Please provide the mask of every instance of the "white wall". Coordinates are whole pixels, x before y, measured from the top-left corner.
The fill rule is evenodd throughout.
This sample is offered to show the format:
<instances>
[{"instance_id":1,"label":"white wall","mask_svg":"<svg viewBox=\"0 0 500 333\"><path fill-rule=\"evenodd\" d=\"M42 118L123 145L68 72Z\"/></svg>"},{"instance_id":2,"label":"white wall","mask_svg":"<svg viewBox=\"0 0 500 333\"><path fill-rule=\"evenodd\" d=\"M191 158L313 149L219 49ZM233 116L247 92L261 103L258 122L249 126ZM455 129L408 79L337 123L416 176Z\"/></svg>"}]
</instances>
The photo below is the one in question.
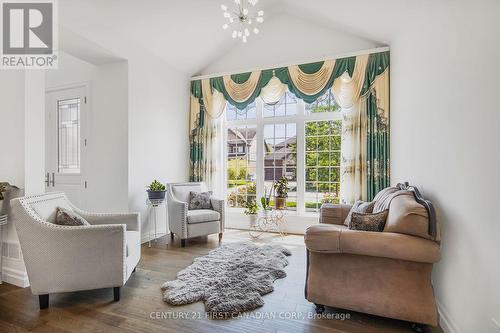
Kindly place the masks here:
<instances>
[{"instance_id":1,"label":"white wall","mask_svg":"<svg viewBox=\"0 0 500 333\"><path fill-rule=\"evenodd\" d=\"M0 74L0 126L2 134L0 162L0 179L25 189L28 194L38 193L43 190L44 142L44 116L43 112L44 98L44 71L2 70ZM3 241L9 244L9 257L5 252L2 264L2 280L20 286L28 286L28 281L25 266L19 251L19 244L15 226L15 221L9 216L9 222L3 231Z\"/></svg>"},{"instance_id":2,"label":"white wall","mask_svg":"<svg viewBox=\"0 0 500 333\"><path fill-rule=\"evenodd\" d=\"M94 65L64 52L60 52L58 70L48 70L46 76L46 87L50 88L85 82L90 85L88 100L89 110L86 154L85 169L85 180L87 180L88 188L84 190L85 204L83 208L98 212L109 212L126 211L128 207L128 147L128 65L126 61L119 61L98 65Z\"/></svg>"},{"instance_id":3,"label":"white wall","mask_svg":"<svg viewBox=\"0 0 500 333\"><path fill-rule=\"evenodd\" d=\"M328 29L314 22L293 16L287 13L274 15L260 27L261 33L249 36L249 41L245 44L240 41L234 41L235 46L201 71L201 74L208 74L234 72L268 67L281 64L300 63L346 53L382 46L378 43L346 32Z\"/></svg>"},{"instance_id":4,"label":"white wall","mask_svg":"<svg viewBox=\"0 0 500 333\"><path fill-rule=\"evenodd\" d=\"M0 73L0 99L1 103L0 110L0 123L1 133L0 148L1 146L0 179L7 181L20 187L24 187L24 101L24 81L25 83L24 71L10 70L5 70Z\"/></svg>"},{"instance_id":5,"label":"white wall","mask_svg":"<svg viewBox=\"0 0 500 333\"><path fill-rule=\"evenodd\" d=\"M436 295L440 303L441 323L447 332L499 332L500 328L491 321L492 316L500 323L500 279L499 250L500 220L497 212L500 183L500 110L497 99L499 86L500 68L497 64L500 57L498 18L500 3L496 1L477 1L447 6L436 2L418 8L400 30L391 45L391 133L392 183L407 180L418 187L435 204L442 227L442 261L435 266L433 277Z\"/></svg>"},{"instance_id":6,"label":"white wall","mask_svg":"<svg viewBox=\"0 0 500 333\"><path fill-rule=\"evenodd\" d=\"M182 182L188 180L189 153L188 128L189 86L189 80L187 76L166 65L162 61L134 57L129 59L129 151L129 210L141 212L142 221L143 241L147 240L148 232L148 221L152 221L151 212L146 209L146 187L154 178L163 183ZM166 219L165 210L159 210L157 215L158 223L158 232L165 232Z\"/></svg>"}]
</instances>

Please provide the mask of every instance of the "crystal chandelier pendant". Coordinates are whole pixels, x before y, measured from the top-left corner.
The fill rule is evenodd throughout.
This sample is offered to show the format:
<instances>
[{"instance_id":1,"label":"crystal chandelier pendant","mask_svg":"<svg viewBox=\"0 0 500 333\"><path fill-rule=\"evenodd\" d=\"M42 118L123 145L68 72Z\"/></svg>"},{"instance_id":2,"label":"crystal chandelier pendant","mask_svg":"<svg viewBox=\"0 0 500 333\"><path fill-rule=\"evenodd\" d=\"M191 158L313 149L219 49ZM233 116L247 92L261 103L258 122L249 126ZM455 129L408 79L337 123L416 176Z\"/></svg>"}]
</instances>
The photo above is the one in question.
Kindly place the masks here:
<instances>
[{"instance_id":1,"label":"crystal chandelier pendant","mask_svg":"<svg viewBox=\"0 0 500 333\"><path fill-rule=\"evenodd\" d=\"M230 8L224 4L221 4L221 9L223 12L223 17L228 21L221 26L225 30L231 30L231 38L240 40L244 43L246 43L252 32L256 35L260 32L258 25L264 23L264 10L257 10L253 7L257 6L258 0L234 0L235 5L234 8Z\"/></svg>"}]
</instances>

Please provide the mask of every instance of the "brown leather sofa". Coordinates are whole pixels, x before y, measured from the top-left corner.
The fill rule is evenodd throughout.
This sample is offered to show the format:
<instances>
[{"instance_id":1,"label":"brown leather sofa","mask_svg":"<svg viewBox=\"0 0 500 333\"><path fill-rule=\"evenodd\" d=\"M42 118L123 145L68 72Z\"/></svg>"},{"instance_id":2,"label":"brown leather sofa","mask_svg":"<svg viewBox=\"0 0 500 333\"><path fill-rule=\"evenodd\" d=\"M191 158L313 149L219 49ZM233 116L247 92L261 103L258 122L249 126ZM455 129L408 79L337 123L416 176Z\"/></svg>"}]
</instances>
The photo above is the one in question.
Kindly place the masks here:
<instances>
[{"instance_id":1,"label":"brown leather sofa","mask_svg":"<svg viewBox=\"0 0 500 333\"><path fill-rule=\"evenodd\" d=\"M423 324L437 326L437 313L431 280L431 274L434 263L440 260L440 234L432 204L422 198L418 190L405 183L385 189L378 193L374 200L377 207L389 210L384 232L376 232L351 230L343 223L350 210L351 205L322 205L319 225L310 226L305 233L305 242L307 250L307 269L305 293L307 300L316 304L316 312L322 312L325 305Z\"/></svg>"}]
</instances>

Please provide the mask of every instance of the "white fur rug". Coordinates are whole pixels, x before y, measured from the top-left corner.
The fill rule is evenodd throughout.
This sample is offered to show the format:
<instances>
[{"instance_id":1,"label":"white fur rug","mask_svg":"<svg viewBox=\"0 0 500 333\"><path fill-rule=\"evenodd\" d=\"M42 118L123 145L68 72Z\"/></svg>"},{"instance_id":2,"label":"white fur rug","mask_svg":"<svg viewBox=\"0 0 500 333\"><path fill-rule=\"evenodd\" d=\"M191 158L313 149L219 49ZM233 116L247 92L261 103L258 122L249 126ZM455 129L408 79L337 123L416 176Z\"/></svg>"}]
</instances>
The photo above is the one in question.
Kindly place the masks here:
<instances>
[{"instance_id":1,"label":"white fur rug","mask_svg":"<svg viewBox=\"0 0 500 333\"><path fill-rule=\"evenodd\" d=\"M178 273L176 280L166 282L162 286L164 302L174 305L180 305L193 303L199 301L204 301L207 312L215 318L232 315L257 308L265 304L262 296L273 291L273 280L286 277L286 273L283 269L288 263L286 256L290 256L292 252L280 245L258 245L248 242L223 245L204 256L196 258L191 265Z\"/></svg>"}]
</instances>

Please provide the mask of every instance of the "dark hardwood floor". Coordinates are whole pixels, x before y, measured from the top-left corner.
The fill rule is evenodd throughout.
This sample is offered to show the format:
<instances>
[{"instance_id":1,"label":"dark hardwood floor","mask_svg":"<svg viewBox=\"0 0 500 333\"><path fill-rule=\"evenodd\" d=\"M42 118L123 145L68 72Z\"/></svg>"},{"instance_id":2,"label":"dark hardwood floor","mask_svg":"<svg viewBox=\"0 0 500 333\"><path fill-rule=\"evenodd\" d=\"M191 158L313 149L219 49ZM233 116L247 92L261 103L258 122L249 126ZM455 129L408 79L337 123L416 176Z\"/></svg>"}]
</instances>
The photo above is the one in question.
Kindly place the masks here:
<instances>
[{"instance_id":1,"label":"dark hardwood floor","mask_svg":"<svg viewBox=\"0 0 500 333\"><path fill-rule=\"evenodd\" d=\"M0 332L171 332L278 332L282 333L299 332L412 332L407 322L387 319L344 310L327 308L326 312L339 319L326 319L310 318L314 313L314 305L304 300L305 260L305 253L302 236L290 235L281 239L277 234L264 234L258 242L278 242L293 251L286 269L288 277L275 281L275 290L264 297L265 305L257 310L245 313L243 317L226 320L216 320L205 318L204 305L200 302L190 305L174 307L163 302L160 287L164 281L175 279L176 273L190 264L194 258L201 255L218 246L218 234L189 241L185 248L181 248L178 238L170 245L170 237L163 237L150 248L145 244L142 248L142 257L138 267L121 291L121 301L113 302L113 288L90 291L50 295L50 308L40 311L38 307L38 297L32 295L29 288L19 288L5 283L0 286ZM223 243L244 241L251 239L246 231L229 230L224 234ZM442 332L441 328L432 328L429 332Z\"/></svg>"}]
</instances>

